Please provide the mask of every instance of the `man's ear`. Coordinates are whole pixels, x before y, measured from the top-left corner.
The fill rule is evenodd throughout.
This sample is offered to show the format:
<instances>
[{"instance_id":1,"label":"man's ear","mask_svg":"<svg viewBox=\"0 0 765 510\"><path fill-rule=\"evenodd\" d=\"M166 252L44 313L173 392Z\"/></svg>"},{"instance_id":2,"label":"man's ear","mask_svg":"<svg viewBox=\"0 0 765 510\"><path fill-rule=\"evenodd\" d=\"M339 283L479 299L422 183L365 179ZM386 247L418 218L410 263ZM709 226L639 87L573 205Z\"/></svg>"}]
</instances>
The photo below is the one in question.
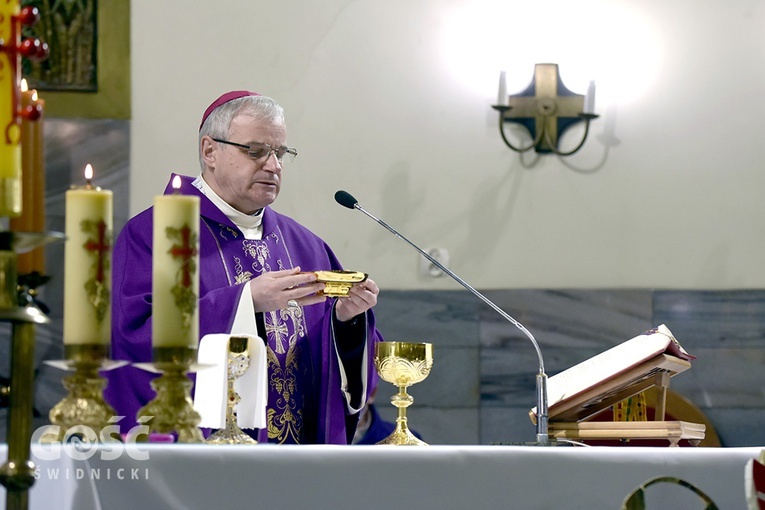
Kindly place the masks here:
<instances>
[{"instance_id":1,"label":"man's ear","mask_svg":"<svg viewBox=\"0 0 765 510\"><path fill-rule=\"evenodd\" d=\"M216 148L214 142L210 136L204 135L200 141L200 152L201 156L207 167L214 168L214 164L215 160L214 155Z\"/></svg>"}]
</instances>

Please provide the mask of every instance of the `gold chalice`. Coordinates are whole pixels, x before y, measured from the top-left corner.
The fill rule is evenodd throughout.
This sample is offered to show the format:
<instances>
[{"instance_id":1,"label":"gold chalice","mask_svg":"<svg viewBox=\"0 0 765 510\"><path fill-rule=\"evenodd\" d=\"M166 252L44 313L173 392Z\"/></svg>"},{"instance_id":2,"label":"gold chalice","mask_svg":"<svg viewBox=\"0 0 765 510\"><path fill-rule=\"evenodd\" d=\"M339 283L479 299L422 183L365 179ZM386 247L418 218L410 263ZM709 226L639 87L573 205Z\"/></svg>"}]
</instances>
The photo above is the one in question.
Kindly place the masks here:
<instances>
[{"instance_id":1,"label":"gold chalice","mask_svg":"<svg viewBox=\"0 0 765 510\"><path fill-rule=\"evenodd\" d=\"M433 365L432 344L428 343L388 342L378 342L375 347L375 366L381 379L398 387L398 393L391 397L391 403L398 408L398 416L396 420L396 428L393 433L377 444L398 445L428 445L412 434L407 425L406 408L412 404L414 399L407 393L407 389L410 385L423 381L429 374Z\"/></svg>"},{"instance_id":2,"label":"gold chalice","mask_svg":"<svg viewBox=\"0 0 765 510\"><path fill-rule=\"evenodd\" d=\"M206 442L212 444L257 444L257 441L240 429L237 423L237 418L235 410L241 399L239 395L234 388L234 382L245 374L250 367L251 357L248 337L230 337L228 344L227 369L227 402L225 427L210 435Z\"/></svg>"}]
</instances>

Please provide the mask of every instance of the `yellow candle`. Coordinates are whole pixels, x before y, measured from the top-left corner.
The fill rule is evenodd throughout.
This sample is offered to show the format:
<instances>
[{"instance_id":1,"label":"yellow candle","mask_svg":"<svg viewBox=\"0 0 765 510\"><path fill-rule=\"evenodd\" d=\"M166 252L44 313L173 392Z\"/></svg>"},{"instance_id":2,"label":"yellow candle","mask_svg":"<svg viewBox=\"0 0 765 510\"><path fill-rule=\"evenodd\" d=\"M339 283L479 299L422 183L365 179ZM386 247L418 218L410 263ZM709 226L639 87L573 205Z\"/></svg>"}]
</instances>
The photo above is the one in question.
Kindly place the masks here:
<instances>
[{"instance_id":1,"label":"yellow candle","mask_svg":"<svg viewBox=\"0 0 765 510\"><path fill-rule=\"evenodd\" d=\"M0 216L7 217L15 217L21 214L21 152L20 143L21 131L17 111L19 104L19 93L18 89L20 58L16 52L2 51L0 55ZM0 3L0 39L7 45L15 46L20 40L20 35L14 27L16 21L14 17L20 12L19 0L8 0Z\"/></svg>"},{"instance_id":2,"label":"yellow candle","mask_svg":"<svg viewBox=\"0 0 765 510\"><path fill-rule=\"evenodd\" d=\"M200 216L200 202L198 197L174 194L158 196L154 199L153 222L152 321L153 347L187 347L196 349L199 341L199 319L198 315L199 277L198 271L199 259L198 247ZM176 176L172 186L177 190L180 186L180 178Z\"/></svg>"},{"instance_id":3,"label":"yellow candle","mask_svg":"<svg viewBox=\"0 0 765 510\"><path fill-rule=\"evenodd\" d=\"M100 344L109 345L111 340L111 256L112 252L113 200L112 192L91 185L92 167L87 164L86 171L87 186L70 189L66 193L66 227L64 289L64 344Z\"/></svg>"},{"instance_id":4,"label":"yellow candle","mask_svg":"<svg viewBox=\"0 0 765 510\"><path fill-rule=\"evenodd\" d=\"M22 232L45 232L45 165L44 154L43 121L42 117L45 102L37 97L37 90L28 90L26 80L22 79L21 84L21 109L22 113L21 128L22 137L21 150L22 171L21 180L22 213L19 217L11 219L10 225L11 231ZM40 247L18 256L18 274L28 274L34 272L45 274L45 247Z\"/></svg>"}]
</instances>

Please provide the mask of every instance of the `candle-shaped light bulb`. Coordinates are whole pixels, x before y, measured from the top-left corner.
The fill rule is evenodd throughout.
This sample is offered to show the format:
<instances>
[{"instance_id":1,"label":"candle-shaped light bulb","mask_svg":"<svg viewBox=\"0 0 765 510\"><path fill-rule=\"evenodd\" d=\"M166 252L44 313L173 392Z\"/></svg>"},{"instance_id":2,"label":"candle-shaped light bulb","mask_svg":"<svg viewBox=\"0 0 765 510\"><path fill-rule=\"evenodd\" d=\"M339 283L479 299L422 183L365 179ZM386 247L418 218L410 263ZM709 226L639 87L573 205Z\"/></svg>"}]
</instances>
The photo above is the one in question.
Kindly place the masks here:
<instances>
[{"instance_id":1,"label":"candle-shaped light bulb","mask_svg":"<svg viewBox=\"0 0 765 510\"><path fill-rule=\"evenodd\" d=\"M33 102L38 101L38 95L36 90L34 90L32 94L31 98Z\"/></svg>"},{"instance_id":2,"label":"candle-shaped light bulb","mask_svg":"<svg viewBox=\"0 0 765 510\"><path fill-rule=\"evenodd\" d=\"M28 86L27 82L25 78L22 78L20 82L20 91L23 92L27 92L28 90Z\"/></svg>"},{"instance_id":3,"label":"candle-shaped light bulb","mask_svg":"<svg viewBox=\"0 0 765 510\"><path fill-rule=\"evenodd\" d=\"M497 106L508 106L508 99L506 77L506 72L501 70L499 81L498 91Z\"/></svg>"},{"instance_id":4,"label":"candle-shaped light bulb","mask_svg":"<svg viewBox=\"0 0 765 510\"><path fill-rule=\"evenodd\" d=\"M594 114L595 87L595 81L590 81L584 100L583 113L588 114Z\"/></svg>"}]
</instances>

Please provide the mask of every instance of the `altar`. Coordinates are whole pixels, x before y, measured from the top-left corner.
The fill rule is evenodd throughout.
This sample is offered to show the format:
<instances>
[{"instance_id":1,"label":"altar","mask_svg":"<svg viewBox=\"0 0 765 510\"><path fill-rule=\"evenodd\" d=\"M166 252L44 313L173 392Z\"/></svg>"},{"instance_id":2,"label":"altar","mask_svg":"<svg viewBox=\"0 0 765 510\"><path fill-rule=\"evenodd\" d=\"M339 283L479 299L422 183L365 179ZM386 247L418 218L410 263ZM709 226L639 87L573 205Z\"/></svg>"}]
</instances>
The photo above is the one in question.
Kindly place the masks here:
<instances>
[{"instance_id":1,"label":"altar","mask_svg":"<svg viewBox=\"0 0 765 510\"><path fill-rule=\"evenodd\" d=\"M744 473L747 460L758 457L763 448L553 447L525 446L439 446L417 447L377 446L277 446L273 445L227 446L163 444L140 444L124 450L106 444L79 451L33 445L33 460L38 468L36 483L30 490L30 509L76 510L253 508L330 509L339 510L407 508L430 509L593 509L618 509L627 494L648 480L662 475L680 478L700 488L721 508L746 509ZM701 508L699 498L676 484L650 487L645 494L648 509L653 498L660 498L662 508ZM7 456L7 445L0 445L0 458Z\"/></svg>"}]
</instances>

